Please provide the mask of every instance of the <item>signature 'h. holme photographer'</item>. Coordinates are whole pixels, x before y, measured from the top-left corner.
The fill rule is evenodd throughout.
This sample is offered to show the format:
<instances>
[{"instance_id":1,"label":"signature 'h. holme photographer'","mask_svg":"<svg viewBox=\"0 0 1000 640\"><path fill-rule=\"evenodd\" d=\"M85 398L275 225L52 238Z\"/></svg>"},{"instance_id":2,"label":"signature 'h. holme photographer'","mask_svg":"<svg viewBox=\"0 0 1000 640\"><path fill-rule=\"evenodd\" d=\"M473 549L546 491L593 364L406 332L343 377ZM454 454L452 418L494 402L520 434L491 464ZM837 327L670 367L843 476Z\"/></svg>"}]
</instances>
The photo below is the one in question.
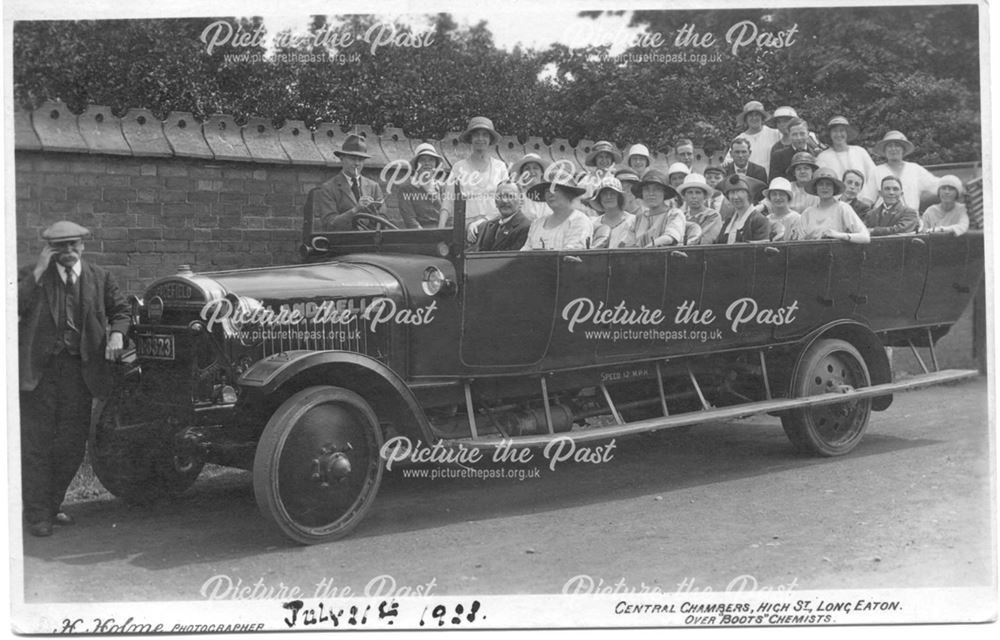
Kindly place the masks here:
<instances>
[{"instance_id":1,"label":"signature 'h. holme photographer'","mask_svg":"<svg viewBox=\"0 0 1000 640\"><path fill-rule=\"evenodd\" d=\"M981 581L988 542L970 535L984 509L982 403L986 297L982 160L976 5L560 13L559 7L537 7L518 19L522 46L513 46L501 11L471 7L472 22L451 14L310 16L301 26L282 30L268 17L66 22L16 19L14 30L16 196L20 439L25 595L37 601L130 597L134 578L102 575L108 562L163 572L155 587L174 599L276 600L240 621L266 628L444 628L511 625L512 610L462 593L557 593L582 624L694 626L898 622L923 610L914 599L796 596L786 611L774 594L818 588L888 588L920 558L934 557L949 586ZM162 552L103 556L131 546L146 526L164 531ZM226 620L152 620L155 626L205 629ZM172 519L198 511L199 526L174 537ZM310 550L283 546L343 544L333 563ZM94 595L77 568L96 571L108 591ZM598 552L577 557L561 529ZM190 582L191 548L206 571ZM963 549L936 545L938 526ZM851 458L817 466L805 457ZM496 552L481 553L487 529Z\"/></svg>"}]
</instances>

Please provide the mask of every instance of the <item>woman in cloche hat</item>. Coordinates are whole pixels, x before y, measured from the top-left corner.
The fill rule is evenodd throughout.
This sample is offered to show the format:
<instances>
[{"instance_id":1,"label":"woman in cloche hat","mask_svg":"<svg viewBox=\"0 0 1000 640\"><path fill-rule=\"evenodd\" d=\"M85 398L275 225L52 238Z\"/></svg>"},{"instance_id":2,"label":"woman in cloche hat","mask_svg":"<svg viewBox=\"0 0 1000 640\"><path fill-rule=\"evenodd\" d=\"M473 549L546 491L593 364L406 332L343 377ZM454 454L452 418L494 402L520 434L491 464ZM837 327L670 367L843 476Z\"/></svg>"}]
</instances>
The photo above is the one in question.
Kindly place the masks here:
<instances>
[{"instance_id":1,"label":"woman in cloche hat","mask_svg":"<svg viewBox=\"0 0 1000 640\"><path fill-rule=\"evenodd\" d=\"M529 153L511 165L509 172L510 179L518 184L523 192L535 185L540 184L544 179L545 173L553 163L534 153ZM531 221L549 215L551 211L546 203L525 198L522 207L522 213Z\"/></svg>"},{"instance_id":2,"label":"woman in cloche hat","mask_svg":"<svg viewBox=\"0 0 1000 640\"><path fill-rule=\"evenodd\" d=\"M790 207L792 196L792 184L785 178L777 176L763 192L768 205L769 212L767 216L770 227L770 241L778 241L787 240L790 229L800 218L801 214Z\"/></svg>"},{"instance_id":3,"label":"woman in cloche hat","mask_svg":"<svg viewBox=\"0 0 1000 640\"><path fill-rule=\"evenodd\" d=\"M836 175L843 176L850 169L860 172L863 178L863 187L858 196L870 205L878 198L878 189L875 176L876 166L868 152L862 147L852 144L859 135L858 129L851 124L846 117L836 116L827 122L827 141L831 146L817 155L816 165L833 170Z\"/></svg>"},{"instance_id":4,"label":"woman in cloche hat","mask_svg":"<svg viewBox=\"0 0 1000 640\"><path fill-rule=\"evenodd\" d=\"M806 209L796 223L790 228L788 240L801 240L836 239L854 243L865 244L870 242L870 235L867 228L851 206L836 197L844 191L844 185L835 172L827 168L821 168L816 171L808 189L811 194L818 196L819 203Z\"/></svg>"},{"instance_id":5,"label":"woman in cloche hat","mask_svg":"<svg viewBox=\"0 0 1000 640\"><path fill-rule=\"evenodd\" d=\"M592 225L587 215L574 207L575 202L586 190L578 186L571 174L560 172L550 179L528 189L527 194L530 199L537 200L544 198L552 211L551 215L533 221L529 230L527 240L521 250L574 250L587 248L592 234Z\"/></svg>"},{"instance_id":6,"label":"woman in cloche hat","mask_svg":"<svg viewBox=\"0 0 1000 640\"><path fill-rule=\"evenodd\" d=\"M444 194L444 184L442 179L444 160L431 143L424 143L418 145L410 162L411 177L400 186L398 192L399 211L406 228L436 228L439 224Z\"/></svg>"},{"instance_id":7,"label":"woman in cloche hat","mask_svg":"<svg viewBox=\"0 0 1000 640\"><path fill-rule=\"evenodd\" d=\"M490 119L482 116L476 116L470 120L466 129L459 137L459 142L468 143L471 147L470 157L455 162L447 182L448 189L458 189L465 202L466 227L470 241L475 241L475 230L488 218L495 218L499 216L494 200L496 186L507 179L507 166L496 154L492 152L500 137ZM452 194L448 194L443 203L439 226L444 228L453 216L455 199Z\"/></svg>"},{"instance_id":8,"label":"woman in cloche hat","mask_svg":"<svg viewBox=\"0 0 1000 640\"><path fill-rule=\"evenodd\" d=\"M626 201L626 197L623 186L619 179L611 176L606 176L599 185L595 196L590 204L593 209L602 212L593 222L594 231L590 248L615 248L632 247L636 245L634 230L635 216L623 210Z\"/></svg>"},{"instance_id":9,"label":"woman in cloche hat","mask_svg":"<svg viewBox=\"0 0 1000 640\"><path fill-rule=\"evenodd\" d=\"M642 197L646 209L636 219L635 232L637 243L640 247L678 245L684 243L686 218L681 210L670 205L671 200L678 197L677 191L670 184L666 175L656 169L649 169L642 177L641 181L631 188L636 197Z\"/></svg>"},{"instance_id":10,"label":"woman in cloche hat","mask_svg":"<svg viewBox=\"0 0 1000 640\"><path fill-rule=\"evenodd\" d=\"M761 102L753 100L746 103L737 119L738 126L743 128L738 137L744 137L751 142L751 148L750 162L763 166L766 173L769 171L771 147L782 138L782 134L777 129L764 124L770 117ZM729 157L726 162L732 161Z\"/></svg>"},{"instance_id":11,"label":"woman in cloche hat","mask_svg":"<svg viewBox=\"0 0 1000 640\"><path fill-rule=\"evenodd\" d=\"M696 224L700 229L698 241L694 242L687 241L687 244L713 244L721 231L722 221L720 213L708 205L711 196L715 193L715 189L709 186L704 176L697 173L689 173L682 184L677 188L685 203L684 213L688 222Z\"/></svg>"},{"instance_id":12,"label":"woman in cloche hat","mask_svg":"<svg viewBox=\"0 0 1000 640\"><path fill-rule=\"evenodd\" d=\"M962 182L957 176L949 174L940 178L940 184L938 191L939 203L929 206L922 216L921 232L938 233L960 236L967 232L969 227L969 218L965 204L958 201L964 195L964 186Z\"/></svg>"},{"instance_id":13,"label":"woman in cloche hat","mask_svg":"<svg viewBox=\"0 0 1000 640\"><path fill-rule=\"evenodd\" d=\"M893 130L886 133L882 139L872 148L874 154L886 158L886 163L877 166L875 172L875 183L880 186L883 178L892 174L900 180L903 190L903 203L919 212L921 198L935 196L940 180L919 164L903 160L915 150L915 145L901 132Z\"/></svg>"},{"instance_id":14,"label":"woman in cloche hat","mask_svg":"<svg viewBox=\"0 0 1000 640\"><path fill-rule=\"evenodd\" d=\"M807 151L794 153L786 175L792 182L791 199L790 206L793 210L802 211L818 203L818 198L808 192L808 187L812 180L814 172L819 168L813 155Z\"/></svg>"}]
</instances>

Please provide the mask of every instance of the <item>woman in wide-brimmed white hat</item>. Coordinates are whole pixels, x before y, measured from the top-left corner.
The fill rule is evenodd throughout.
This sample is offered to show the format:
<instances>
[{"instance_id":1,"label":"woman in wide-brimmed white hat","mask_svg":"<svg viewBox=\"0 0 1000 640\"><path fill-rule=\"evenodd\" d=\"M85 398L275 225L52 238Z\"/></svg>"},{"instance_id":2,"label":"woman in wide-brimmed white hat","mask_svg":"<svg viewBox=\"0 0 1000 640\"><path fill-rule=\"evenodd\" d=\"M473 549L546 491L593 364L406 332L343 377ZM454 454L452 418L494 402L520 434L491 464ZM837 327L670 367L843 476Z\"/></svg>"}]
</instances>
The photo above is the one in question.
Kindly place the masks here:
<instances>
[{"instance_id":1,"label":"woman in wide-brimmed white hat","mask_svg":"<svg viewBox=\"0 0 1000 640\"><path fill-rule=\"evenodd\" d=\"M826 168L817 169L809 186L809 192L819 197L819 203L806 209L788 232L788 240L799 240L836 239L853 243L865 244L870 242L870 234L868 229L850 205L836 198L844 191L844 184L833 170Z\"/></svg>"},{"instance_id":2,"label":"woman in wide-brimmed white hat","mask_svg":"<svg viewBox=\"0 0 1000 640\"><path fill-rule=\"evenodd\" d=\"M964 194L964 186L962 182L957 176L949 174L941 177L938 192L939 202L928 207L921 217L921 232L949 234L957 236L962 235L968 231L969 221L966 205L958 201Z\"/></svg>"},{"instance_id":3,"label":"woman in wide-brimmed white hat","mask_svg":"<svg viewBox=\"0 0 1000 640\"><path fill-rule=\"evenodd\" d=\"M859 131L844 116L836 116L827 122L826 140L831 146L816 156L816 165L831 169L839 176L843 176L848 169L858 171L863 177L863 187L857 197L871 205L878 198L878 189L876 181L876 166L867 150L852 143L859 137Z\"/></svg>"},{"instance_id":4,"label":"woman in wide-brimmed white hat","mask_svg":"<svg viewBox=\"0 0 1000 640\"><path fill-rule=\"evenodd\" d=\"M476 116L470 120L466 129L458 139L471 145L471 153L469 157L455 162L447 182L447 187L452 190L457 186L465 202L466 228L469 232L469 240L474 242L476 229L487 219L492 219L499 216L494 199L496 186L507 179L507 166L495 153L491 153L500 137L490 119L482 116ZM454 214L455 197L453 191L444 200L439 226L445 227Z\"/></svg>"},{"instance_id":5,"label":"woman in wide-brimmed white hat","mask_svg":"<svg viewBox=\"0 0 1000 640\"><path fill-rule=\"evenodd\" d=\"M930 198L937 194L939 179L917 163L903 160L915 150L915 145L901 132L893 130L886 133L882 139L872 149L873 153L886 159L885 163L877 166L875 172L876 185L881 185L882 179L891 174L900 180L903 190L903 204L920 212L921 197Z\"/></svg>"}]
</instances>

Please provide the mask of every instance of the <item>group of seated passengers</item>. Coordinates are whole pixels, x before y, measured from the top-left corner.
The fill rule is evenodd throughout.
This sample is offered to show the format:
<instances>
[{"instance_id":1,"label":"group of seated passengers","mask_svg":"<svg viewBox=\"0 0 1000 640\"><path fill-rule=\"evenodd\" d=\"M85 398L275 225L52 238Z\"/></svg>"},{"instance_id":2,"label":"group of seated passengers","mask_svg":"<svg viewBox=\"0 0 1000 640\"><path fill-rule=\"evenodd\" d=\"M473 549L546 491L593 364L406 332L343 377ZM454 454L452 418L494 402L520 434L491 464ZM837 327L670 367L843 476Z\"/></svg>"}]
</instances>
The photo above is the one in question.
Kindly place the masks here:
<instances>
[{"instance_id":1,"label":"group of seated passengers","mask_svg":"<svg viewBox=\"0 0 1000 640\"><path fill-rule=\"evenodd\" d=\"M754 179L732 175L713 186L699 173L688 173L676 188L657 170L646 171L642 177L626 188L620 176L604 176L592 197L584 200L587 191L570 175L557 176L528 188L526 194L515 180L498 184L494 200L500 215L476 229L474 247L481 251L524 250L568 250L828 239L859 243L870 243L870 237L914 233L921 224L920 216L902 202L902 185L896 176L883 177L877 205L859 215L851 203L852 189L861 183L853 172L843 181L830 169L818 168L802 189L813 201L800 212L791 208L795 186L786 178L774 178L767 189L757 189ZM940 201L923 212L923 232L961 234L968 228L968 219L957 200L962 192L961 180L947 175L939 187ZM532 221L524 212L525 202L543 200L551 212ZM720 190L731 212L725 218L709 203ZM629 211L630 196L642 205ZM597 211L589 216L584 207Z\"/></svg>"},{"instance_id":2,"label":"group of seated passengers","mask_svg":"<svg viewBox=\"0 0 1000 640\"><path fill-rule=\"evenodd\" d=\"M414 176L397 194L406 227L446 227L454 215L455 198L448 195L445 184L458 185L464 204L469 245L484 250L610 248L834 238L857 243L869 242L870 236L918 232L963 234L969 227L961 180L952 175L936 178L920 165L902 160L916 148L900 131L890 131L871 150L887 162L876 166L865 148L849 144L859 133L843 116L829 120L823 148L791 107L781 107L771 116L754 100L745 106L737 121L746 128L731 142L726 164L706 166L702 174L692 172L695 145L688 139L679 140L673 149L676 160L665 172L651 168L652 158L645 144L633 144L624 156L610 141L597 142L585 158L586 170L575 175L531 152L509 167L494 154L500 137L487 117L475 116L459 139L470 145L470 156L451 167L448 181L440 179L447 173L445 160L428 142L420 145L410 163ZM920 197L935 191L939 201L918 216ZM349 187L341 187L349 202Z\"/></svg>"}]
</instances>

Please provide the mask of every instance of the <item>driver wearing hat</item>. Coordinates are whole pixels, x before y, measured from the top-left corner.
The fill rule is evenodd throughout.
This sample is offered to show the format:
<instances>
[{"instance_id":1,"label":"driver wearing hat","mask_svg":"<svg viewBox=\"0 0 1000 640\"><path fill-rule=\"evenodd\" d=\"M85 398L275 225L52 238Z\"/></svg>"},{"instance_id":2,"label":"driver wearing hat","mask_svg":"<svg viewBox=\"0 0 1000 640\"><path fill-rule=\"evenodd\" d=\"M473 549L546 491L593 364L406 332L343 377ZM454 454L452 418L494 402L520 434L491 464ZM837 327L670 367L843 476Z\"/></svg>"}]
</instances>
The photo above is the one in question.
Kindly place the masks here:
<instances>
[{"instance_id":1,"label":"driver wearing hat","mask_svg":"<svg viewBox=\"0 0 1000 640\"><path fill-rule=\"evenodd\" d=\"M18 342L21 420L20 430L23 516L31 535L41 537L53 535L53 525L73 525L73 518L61 510L66 491L83 460L89 432L92 397L105 397L114 384L110 364L120 356L130 324L130 308L110 271L82 259L87 229L71 221L57 221L42 232L45 243L33 268L23 269L18 280Z\"/></svg>"},{"instance_id":2,"label":"driver wearing hat","mask_svg":"<svg viewBox=\"0 0 1000 640\"><path fill-rule=\"evenodd\" d=\"M342 171L319 187L314 196L313 214L321 217L323 229L343 231L352 229L355 214L360 213L378 215L384 199L383 193L378 183L362 175L362 170L365 160L370 158L364 137L350 134L338 150L334 151L343 164Z\"/></svg>"}]
</instances>

